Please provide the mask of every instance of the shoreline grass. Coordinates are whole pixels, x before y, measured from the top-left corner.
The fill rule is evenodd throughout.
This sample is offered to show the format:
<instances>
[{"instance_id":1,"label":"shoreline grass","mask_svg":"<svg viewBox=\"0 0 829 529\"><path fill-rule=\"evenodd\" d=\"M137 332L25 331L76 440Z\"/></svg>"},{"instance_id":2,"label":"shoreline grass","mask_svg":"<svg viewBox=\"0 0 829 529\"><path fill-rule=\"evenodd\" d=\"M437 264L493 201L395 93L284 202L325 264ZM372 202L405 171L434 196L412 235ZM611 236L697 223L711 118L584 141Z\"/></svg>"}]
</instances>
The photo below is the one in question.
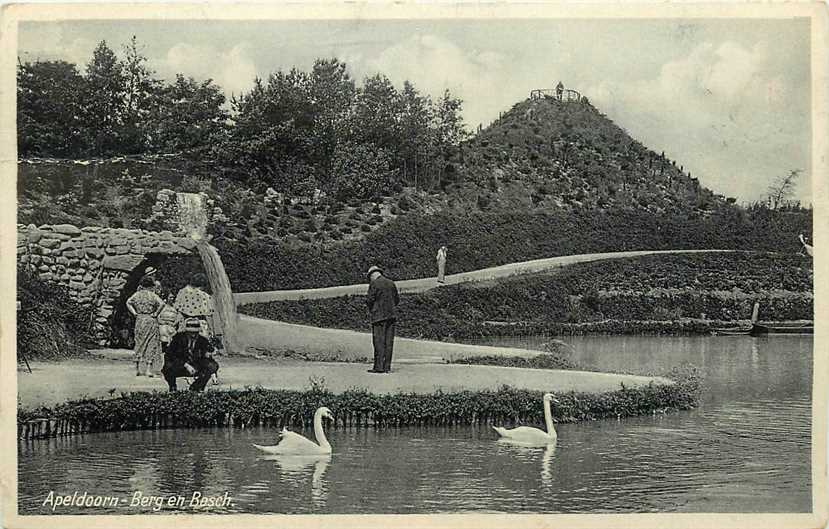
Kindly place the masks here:
<instances>
[{"instance_id":1,"label":"shoreline grass","mask_svg":"<svg viewBox=\"0 0 829 529\"><path fill-rule=\"evenodd\" d=\"M311 380L311 388L303 391L254 388L198 393L138 392L124 393L117 397L69 401L52 407L18 408L18 438L29 439L84 433L169 428L191 428L217 426L245 428L257 425L301 427L311 425L314 409L324 405L332 409L336 417L334 427L393 427L413 425L534 424L544 421L541 402L542 392L503 386L496 390L417 393L373 394L364 389L355 388L336 394L325 388L324 381ZM618 390L602 393L567 392L556 394L559 402L552 412L556 422L572 422L653 414L692 409L698 405L702 389L700 372L692 367L680 367L670 373L671 384L651 384L633 388L622 386Z\"/></svg>"}]
</instances>

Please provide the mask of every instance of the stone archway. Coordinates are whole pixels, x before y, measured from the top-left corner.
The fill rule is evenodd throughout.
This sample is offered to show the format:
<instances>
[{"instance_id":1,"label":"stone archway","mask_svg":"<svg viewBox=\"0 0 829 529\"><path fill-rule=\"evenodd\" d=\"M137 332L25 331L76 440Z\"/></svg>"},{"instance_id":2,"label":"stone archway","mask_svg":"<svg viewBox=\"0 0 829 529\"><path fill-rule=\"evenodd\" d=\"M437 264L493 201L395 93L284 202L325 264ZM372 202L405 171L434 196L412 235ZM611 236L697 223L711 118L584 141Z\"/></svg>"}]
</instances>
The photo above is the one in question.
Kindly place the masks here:
<instances>
[{"instance_id":1,"label":"stone archway","mask_svg":"<svg viewBox=\"0 0 829 529\"><path fill-rule=\"evenodd\" d=\"M167 256L192 254L196 247L195 241L189 237L176 235L169 231L156 232L118 228L90 227L79 228L70 224L30 226L17 225L17 251L18 263L35 271L40 280L67 287L71 298L80 304L94 308L94 329L99 345L108 345L111 336L110 323L119 299L134 273L147 259L147 255Z\"/></svg>"}]
</instances>

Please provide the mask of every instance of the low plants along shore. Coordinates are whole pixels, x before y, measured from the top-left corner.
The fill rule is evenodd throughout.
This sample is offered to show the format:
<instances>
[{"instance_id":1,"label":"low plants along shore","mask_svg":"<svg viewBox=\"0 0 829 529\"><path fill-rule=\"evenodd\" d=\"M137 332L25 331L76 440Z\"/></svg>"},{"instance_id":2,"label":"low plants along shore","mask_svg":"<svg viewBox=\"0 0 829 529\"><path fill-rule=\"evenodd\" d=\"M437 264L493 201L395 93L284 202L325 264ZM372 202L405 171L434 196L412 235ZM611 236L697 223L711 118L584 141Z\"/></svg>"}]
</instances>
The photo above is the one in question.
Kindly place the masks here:
<instances>
[{"instance_id":1,"label":"low plants along shore","mask_svg":"<svg viewBox=\"0 0 829 529\"><path fill-rule=\"evenodd\" d=\"M400 393L396 394L374 394L360 388L334 394L317 381L312 381L312 387L304 391L272 390L257 388L199 393L133 392L113 398L70 401L53 407L18 409L18 438L31 438L80 433L182 427L194 427L309 426L316 407L327 406L335 412L335 427L368 426L391 427L417 425L515 424L540 424L544 420L540 392L503 387L497 390L445 392L439 391L429 394ZM559 403L552 409L556 422L571 422L642 415L692 409L698 405L701 392L701 379L697 369L686 367L673 370L669 377L674 383L649 385L631 388L622 385L617 391L595 394L570 392L557 395ZM46 429L30 426L46 422Z\"/></svg>"}]
</instances>

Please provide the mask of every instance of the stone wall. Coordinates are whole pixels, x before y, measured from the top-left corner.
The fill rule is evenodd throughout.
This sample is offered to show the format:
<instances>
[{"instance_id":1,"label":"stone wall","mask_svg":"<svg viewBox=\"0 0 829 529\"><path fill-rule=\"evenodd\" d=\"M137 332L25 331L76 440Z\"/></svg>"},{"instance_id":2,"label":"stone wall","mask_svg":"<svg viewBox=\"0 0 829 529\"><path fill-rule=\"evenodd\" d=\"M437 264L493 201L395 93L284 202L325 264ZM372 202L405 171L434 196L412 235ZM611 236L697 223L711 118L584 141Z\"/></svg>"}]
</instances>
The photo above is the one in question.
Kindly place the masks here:
<instances>
[{"instance_id":1,"label":"stone wall","mask_svg":"<svg viewBox=\"0 0 829 529\"><path fill-rule=\"evenodd\" d=\"M17 254L18 262L31 268L44 281L66 286L72 298L81 304L95 308L95 332L101 345L105 345L109 336L109 318L113 314L115 305L131 273L150 255L178 255L189 254L195 250L195 240L177 235L170 231L154 232L119 228L87 227L79 228L70 224L34 226L18 224L17 229Z\"/></svg>"}]
</instances>

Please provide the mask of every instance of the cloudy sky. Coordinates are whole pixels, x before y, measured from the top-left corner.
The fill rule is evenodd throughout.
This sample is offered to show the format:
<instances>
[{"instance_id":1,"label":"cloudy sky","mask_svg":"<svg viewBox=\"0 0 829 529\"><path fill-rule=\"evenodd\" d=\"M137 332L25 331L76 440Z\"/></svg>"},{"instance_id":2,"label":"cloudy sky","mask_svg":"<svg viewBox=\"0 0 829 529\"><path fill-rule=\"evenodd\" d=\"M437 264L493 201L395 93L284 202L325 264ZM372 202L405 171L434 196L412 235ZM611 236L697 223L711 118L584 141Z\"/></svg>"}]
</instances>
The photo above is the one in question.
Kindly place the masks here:
<instances>
[{"instance_id":1,"label":"cloudy sky","mask_svg":"<svg viewBox=\"0 0 829 529\"><path fill-rule=\"evenodd\" d=\"M595 106L647 146L676 160L714 191L748 201L762 197L773 178L796 168L803 171L796 198L811 202L810 40L808 19L744 20L689 19L595 20L536 19L532 20L502 20L196 21L120 21L20 23L18 48L22 60L64 59L84 67L97 43L103 39L118 52L131 36L136 35L153 70L164 79L182 73L200 79L211 78L229 94L248 90L255 76L265 77L277 69L309 69L317 57L337 57L346 62L355 80L381 71L400 87L407 78L422 91L438 96L446 87L464 100L464 117L470 128L486 125L536 88L552 87L559 81L587 96Z\"/></svg>"}]
</instances>

